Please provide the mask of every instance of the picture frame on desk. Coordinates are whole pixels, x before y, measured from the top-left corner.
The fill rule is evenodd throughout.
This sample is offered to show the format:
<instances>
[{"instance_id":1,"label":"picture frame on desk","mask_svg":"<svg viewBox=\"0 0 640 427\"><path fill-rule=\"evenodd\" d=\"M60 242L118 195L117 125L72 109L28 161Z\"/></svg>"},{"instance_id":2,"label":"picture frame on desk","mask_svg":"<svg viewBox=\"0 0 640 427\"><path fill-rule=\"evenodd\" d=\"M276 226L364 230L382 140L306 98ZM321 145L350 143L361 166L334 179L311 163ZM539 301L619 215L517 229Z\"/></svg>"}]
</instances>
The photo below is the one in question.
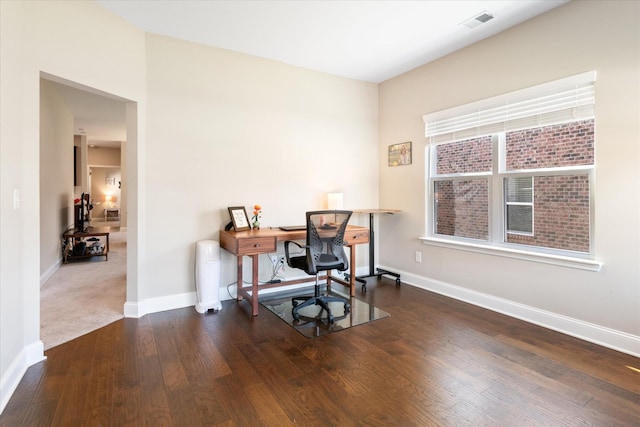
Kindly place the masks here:
<instances>
[{"instance_id":1,"label":"picture frame on desk","mask_svg":"<svg viewBox=\"0 0 640 427\"><path fill-rule=\"evenodd\" d=\"M244 207L241 206L237 207L227 207L233 224L234 231L241 231L250 230L251 227L248 216Z\"/></svg>"}]
</instances>

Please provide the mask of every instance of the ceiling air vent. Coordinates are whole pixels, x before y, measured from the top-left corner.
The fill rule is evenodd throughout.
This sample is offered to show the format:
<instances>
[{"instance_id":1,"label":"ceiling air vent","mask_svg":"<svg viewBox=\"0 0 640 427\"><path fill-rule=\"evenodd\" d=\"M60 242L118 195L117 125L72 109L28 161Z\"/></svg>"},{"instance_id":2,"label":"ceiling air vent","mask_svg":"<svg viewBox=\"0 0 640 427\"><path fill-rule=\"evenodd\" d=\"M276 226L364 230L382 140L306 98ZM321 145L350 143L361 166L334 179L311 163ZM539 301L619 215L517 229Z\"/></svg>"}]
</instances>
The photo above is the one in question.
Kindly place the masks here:
<instances>
[{"instance_id":1,"label":"ceiling air vent","mask_svg":"<svg viewBox=\"0 0 640 427\"><path fill-rule=\"evenodd\" d=\"M490 13L485 11L461 23L461 25L463 25L469 28L474 28L480 25L485 23L494 18L494 16Z\"/></svg>"}]
</instances>

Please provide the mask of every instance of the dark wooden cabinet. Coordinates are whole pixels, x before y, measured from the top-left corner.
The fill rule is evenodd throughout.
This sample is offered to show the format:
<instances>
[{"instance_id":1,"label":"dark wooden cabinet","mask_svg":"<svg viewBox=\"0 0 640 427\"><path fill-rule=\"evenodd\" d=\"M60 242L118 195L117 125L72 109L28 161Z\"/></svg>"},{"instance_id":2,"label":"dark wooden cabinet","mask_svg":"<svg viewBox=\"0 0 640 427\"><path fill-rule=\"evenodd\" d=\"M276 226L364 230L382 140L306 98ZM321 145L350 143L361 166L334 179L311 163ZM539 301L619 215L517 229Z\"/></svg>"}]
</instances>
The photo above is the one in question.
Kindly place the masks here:
<instances>
[{"instance_id":1,"label":"dark wooden cabinet","mask_svg":"<svg viewBox=\"0 0 640 427\"><path fill-rule=\"evenodd\" d=\"M74 259L86 259L98 256L104 256L106 261L108 260L110 227L90 227L85 231L70 230L63 234L63 261L65 264ZM97 251L91 247L95 241L100 242L99 246L103 246L102 250Z\"/></svg>"}]
</instances>

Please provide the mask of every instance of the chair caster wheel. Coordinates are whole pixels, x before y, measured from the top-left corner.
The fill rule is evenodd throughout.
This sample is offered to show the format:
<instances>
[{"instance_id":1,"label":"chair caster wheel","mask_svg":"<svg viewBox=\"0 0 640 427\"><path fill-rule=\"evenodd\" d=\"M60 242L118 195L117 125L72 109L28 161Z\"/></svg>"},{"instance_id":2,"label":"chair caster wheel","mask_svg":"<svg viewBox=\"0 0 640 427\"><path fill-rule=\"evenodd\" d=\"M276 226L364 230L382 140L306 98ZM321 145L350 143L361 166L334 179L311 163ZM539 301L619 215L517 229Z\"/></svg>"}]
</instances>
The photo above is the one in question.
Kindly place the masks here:
<instances>
[{"instance_id":1,"label":"chair caster wheel","mask_svg":"<svg viewBox=\"0 0 640 427\"><path fill-rule=\"evenodd\" d=\"M397 278L396 281L396 286L400 286L401 285L401 281L400 278Z\"/></svg>"}]
</instances>

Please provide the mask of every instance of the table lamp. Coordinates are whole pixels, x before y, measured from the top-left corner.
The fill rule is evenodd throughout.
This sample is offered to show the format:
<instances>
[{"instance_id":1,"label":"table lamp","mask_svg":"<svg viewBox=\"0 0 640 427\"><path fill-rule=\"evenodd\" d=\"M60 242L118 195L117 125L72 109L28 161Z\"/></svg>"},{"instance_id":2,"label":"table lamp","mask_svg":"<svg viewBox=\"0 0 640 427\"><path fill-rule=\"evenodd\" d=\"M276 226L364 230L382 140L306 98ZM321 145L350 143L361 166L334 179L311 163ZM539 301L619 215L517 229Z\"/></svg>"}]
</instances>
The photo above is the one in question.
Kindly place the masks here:
<instances>
[{"instance_id":1,"label":"table lamp","mask_svg":"<svg viewBox=\"0 0 640 427\"><path fill-rule=\"evenodd\" d=\"M343 193L328 193L327 198L327 206L328 210L341 210L343 207Z\"/></svg>"}]
</instances>

